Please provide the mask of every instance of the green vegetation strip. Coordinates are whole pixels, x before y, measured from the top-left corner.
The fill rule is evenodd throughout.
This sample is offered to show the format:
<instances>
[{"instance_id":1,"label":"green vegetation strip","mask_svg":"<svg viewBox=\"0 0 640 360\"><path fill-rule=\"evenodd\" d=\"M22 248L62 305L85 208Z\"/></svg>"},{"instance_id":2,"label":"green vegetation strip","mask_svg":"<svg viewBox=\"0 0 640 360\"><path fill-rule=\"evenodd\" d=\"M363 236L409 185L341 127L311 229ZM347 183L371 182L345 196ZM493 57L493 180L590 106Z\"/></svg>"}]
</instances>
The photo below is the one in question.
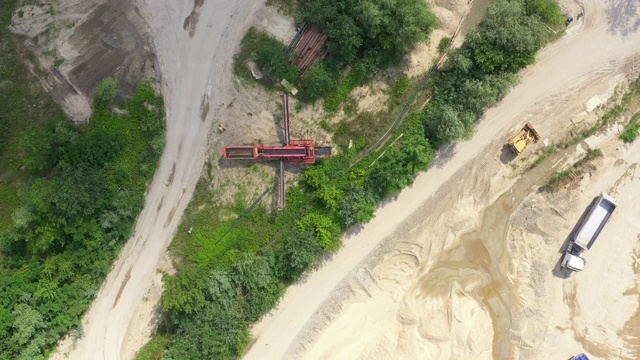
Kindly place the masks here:
<instances>
[{"instance_id":1,"label":"green vegetation strip","mask_svg":"<svg viewBox=\"0 0 640 360\"><path fill-rule=\"evenodd\" d=\"M601 157L602 153L600 149L595 149L593 150L589 150L585 156L574 164L569 168L560 172L547 181L544 185L539 188L539 192L556 192L563 188L573 181L579 179L582 174L596 168L591 164L595 159Z\"/></svg>"},{"instance_id":2,"label":"green vegetation strip","mask_svg":"<svg viewBox=\"0 0 640 360\"><path fill-rule=\"evenodd\" d=\"M637 138L640 127L640 112L634 114L630 121L625 127L624 131L620 135L620 139L627 143L633 142Z\"/></svg>"},{"instance_id":3,"label":"green vegetation strip","mask_svg":"<svg viewBox=\"0 0 640 360\"><path fill-rule=\"evenodd\" d=\"M0 335L1 354L8 359L38 359L71 329L81 335L80 319L89 306L120 248L129 237L135 220L143 205L146 185L152 178L164 142L164 119L162 99L147 85L142 85L129 102L126 116L116 115L109 110L106 103L96 102L96 109L87 127L78 128L69 121L63 119L49 122L45 129L27 132L21 144L23 150L22 165L28 176L18 184L20 205L13 213L13 225L1 238L2 257L0 265Z\"/></svg>"},{"instance_id":4,"label":"green vegetation strip","mask_svg":"<svg viewBox=\"0 0 640 360\"><path fill-rule=\"evenodd\" d=\"M37 57L22 46L8 30L12 14L19 1L9 0L0 5L0 140L0 359L44 359L59 340L70 332L78 336L82 335L81 318L95 296L121 246L129 236L135 219L143 206L146 183L152 178L164 141L164 119L162 99L147 85L141 86L126 107L126 116L114 115L108 107L115 94L112 79L100 86L94 112L88 124L75 126L32 76L24 62L29 62L38 69Z\"/></svg>"},{"instance_id":5,"label":"green vegetation strip","mask_svg":"<svg viewBox=\"0 0 640 360\"><path fill-rule=\"evenodd\" d=\"M529 169L534 168L540 164L550 155L561 149L565 149L581 142L594 134L608 125L611 120L616 118L628 111L632 102L639 100L640 88L640 77L631 84L628 92L624 94L620 100L603 114L594 125L588 128L577 135L572 137L568 140L561 143L556 146L550 146L538 152L538 156L534 162L529 166ZM636 112L632 117L630 121L626 126L620 137L625 142L630 142L634 141L640 128L639 119L640 121L640 112Z\"/></svg>"}]
</instances>

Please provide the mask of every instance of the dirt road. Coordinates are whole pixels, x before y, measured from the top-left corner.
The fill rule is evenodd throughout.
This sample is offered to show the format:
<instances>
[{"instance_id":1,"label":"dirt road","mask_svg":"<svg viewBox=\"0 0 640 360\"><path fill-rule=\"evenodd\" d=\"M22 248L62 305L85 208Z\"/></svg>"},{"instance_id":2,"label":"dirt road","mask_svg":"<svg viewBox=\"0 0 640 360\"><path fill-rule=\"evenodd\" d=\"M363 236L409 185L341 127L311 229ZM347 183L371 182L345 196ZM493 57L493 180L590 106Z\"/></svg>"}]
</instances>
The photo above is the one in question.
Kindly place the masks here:
<instances>
[{"instance_id":1,"label":"dirt road","mask_svg":"<svg viewBox=\"0 0 640 360\"><path fill-rule=\"evenodd\" d=\"M205 158L208 132L217 110L228 102L232 57L255 12L264 2L259 0L239 0L235 1L213 0L177 1L167 0L145 0L140 3L141 10L149 24L159 63L167 114L167 144L158 169L148 191L145 206L138 220L133 236L124 248L90 310L83 320L84 335L75 345L61 346L54 358L64 358L67 353L70 359L118 359L130 357L136 349L126 349L125 340L135 336L132 324L137 307L144 306L143 298L151 283L161 258L165 252L200 175Z\"/></svg>"},{"instance_id":2,"label":"dirt road","mask_svg":"<svg viewBox=\"0 0 640 360\"><path fill-rule=\"evenodd\" d=\"M365 358L509 358L521 356L513 344L535 350L549 338L527 343L526 334L546 334L541 324L522 322L525 331L515 333L493 318L510 315L491 312L501 308L496 302L515 302L519 294L506 292L491 284L499 277L506 283L504 269L510 262L502 253L483 256L473 260L492 271L462 268L460 272L429 272L445 260L442 256L462 243L462 236L481 226L478 221L482 212L516 181L511 168L500 160L502 143L515 128L527 121L533 121L545 138L558 141L565 134L573 119L577 121L593 116L590 112L613 92L615 85L640 57L640 37L636 1L588 0L580 7L576 2L560 1L571 14L584 13L584 18L574 22L562 38L541 51L536 64L523 71L521 81L501 103L490 109L478 126L474 138L447 150L427 173L420 174L411 188L406 189L379 209L375 219L358 231L345 237L345 247L320 269L309 276L304 282L289 289L277 309L268 314L253 330L255 340L244 358L253 359L293 357L342 359ZM530 309L510 319L507 323L518 324L521 318L536 317L535 311ZM492 250L477 246L464 254ZM494 265L486 263L487 259L497 259ZM447 286L438 286L448 277ZM546 350L559 348L547 344ZM522 336L515 340L508 336Z\"/></svg>"}]
</instances>

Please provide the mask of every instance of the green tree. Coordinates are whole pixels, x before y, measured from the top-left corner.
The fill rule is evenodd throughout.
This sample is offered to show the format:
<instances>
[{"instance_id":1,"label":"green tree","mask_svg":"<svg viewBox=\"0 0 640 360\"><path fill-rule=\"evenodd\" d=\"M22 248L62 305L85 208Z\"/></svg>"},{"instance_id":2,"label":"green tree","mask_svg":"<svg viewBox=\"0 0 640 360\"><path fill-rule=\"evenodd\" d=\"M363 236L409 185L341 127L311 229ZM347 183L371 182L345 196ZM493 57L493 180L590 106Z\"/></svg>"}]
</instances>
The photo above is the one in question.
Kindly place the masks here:
<instances>
[{"instance_id":1,"label":"green tree","mask_svg":"<svg viewBox=\"0 0 640 360\"><path fill-rule=\"evenodd\" d=\"M336 251L340 246L339 229L329 216L312 212L305 215L300 219L296 221L296 225L299 231L303 233L307 231L312 231L322 245L323 249L329 251Z\"/></svg>"},{"instance_id":2,"label":"green tree","mask_svg":"<svg viewBox=\"0 0 640 360\"><path fill-rule=\"evenodd\" d=\"M430 11L427 2L420 0L388 0L384 1L364 0L347 0L338 2L330 0L301 0L299 10L299 16L301 20L318 26L326 32L328 36L327 47L329 51L328 62L333 69L339 69L358 60L357 70L371 73L388 66L396 62L407 54L412 45L427 38L433 28L437 23L437 19Z\"/></svg>"},{"instance_id":3,"label":"green tree","mask_svg":"<svg viewBox=\"0 0 640 360\"><path fill-rule=\"evenodd\" d=\"M282 271L282 275L286 281L291 282L295 281L306 270L315 268L324 251L322 244L315 235L314 231L310 229L304 232L300 231L296 228L286 239L281 249L277 252L280 266L283 267Z\"/></svg>"},{"instance_id":4,"label":"green tree","mask_svg":"<svg viewBox=\"0 0 640 360\"><path fill-rule=\"evenodd\" d=\"M171 339L169 347L163 354L162 360L178 360L231 359L239 358L242 350L247 344L250 338L246 321L240 304L231 308L224 308L214 302L206 302L196 316L176 316L174 320L177 330Z\"/></svg>"},{"instance_id":5,"label":"green tree","mask_svg":"<svg viewBox=\"0 0 640 360\"><path fill-rule=\"evenodd\" d=\"M331 210L335 211L340 201L344 196L343 191L337 186L332 183L328 183L316 191L315 195L322 200L326 207Z\"/></svg>"},{"instance_id":6,"label":"green tree","mask_svg":"<svg viewBox=\"0 0 640 360\"><path fill-rule=\"evenodd\" d=\"M342 218L345 227L350 227L354 225L366 223L373 218L376 210L376 199L374 195L360 186L349 186L345 191L345 195L338 208L338 212Z\"/></svg>"},{"instance_id":7,"label":"green tree","mask_svg":"<svg viewBox=\"0 0 640 360\"><path fill-rule=\"evenodd\" d=\"M360 35L360 31L351 17L345 14L340 14L333 19L326 27L326 31L329 38L327 44L327 48L331 56L331 61L337 70L355 61L359 50L363 42Z\"/></svg>"},{"instance_id":8,"label":"green tree","mask_svg":"<svg viewBox=\"0 0 640 360\"><path fill-rule=\"evenodd\" d=\"M262 71L274 80L279 81L282 79L286 79L291 82L295 82L298 72L296 67L290 64L283 44L273 38L265 38L260 44L252 56L256 63Z\"/></svg>"},{"instance_id":9,"label":"green tree","mask_svg":"<svg viewBox=\"0 0 640 360\"><path fill-rule=\"evenodd\" d=\"M234 265L232 275L236 283L240 285L248 305L246 318L250 321L257 321L265 313L275 305L281 294L281 289L275 276L273 270L273 258L269 256L259 256L249 253L244 253Z\"/></svg>"},{"instance_id":10,"label":"green tree","mask_svg":"<svg viewBox=\"0 0 640 360\"><path fill-rule=\"evenodd\" d=\"M559 5L557 1L551 0L525 0L525 4L526 14L529 16L537 16L544 22L548 25L551 26L562 24L564 21L564 17L562 13Z\"/></svg>"},{"instance_id":11,"label":"green tree","mask_svg":"<svg viewBox=\"0 0 640 360\"><path fill-rule=\"evenodd\" d=\"M408 138L403 143L402 150L406 155L407 166L410 173L414 174L427 169L433 158L434 151L428 140L420 134L413 135L408 135Z\"/></svg>"},{"instance_id":12,"label":"green tree","mask_svg":"<svg viewBox=\"0 0 640 360\"><path fill-rule=\"evenodd\" d=\"M470 113L461 112L450 105L437 103L433 104L429 104L425 109L423 113L423 119L427 136L431 139L434 139L442 143L447 143L464 137L472 128L475 117Z\"/></svg>"},{"instance_id":13,"label":"green tree","mask_svg":"<svg viewBox=\"0 0 640 360\"><path fill-rule=\"evenodd\" d=\"M376 164L369 175L368 182L368 187L378 198L382 198L386 196L397 192L409 185L413 183L413 174L407 166L405 154L398 147L391 147L385 153L381 159Z\"/></svg>"},{"instance_id":14,"label":"green tree","mask_svg":"<svg viewBox=\"0 0 640 360\"><path fill-rule=\"evenodd\" d=\"M310 167L306 169L303 174L303 182L307 185L316 190L322 188L326 184L330 182L330 178L326 168L322 165L315 165L317 166Z\"/></svg>"},{"instance_id":15,"label":"green tree","mask_svg":"<svg viewBox=\"0 0 640 360\"><path fill-rule=\"evenodd\" d=\"M303 85L304 87L305 96L309 98L312 101L322 97L335 87L335 81L331 74L327 71L322 63L318 63L310 68L305 74Z\"/></svg>"},{"instance_id":16,"label":"green tree","mask_svg":"<svg viewBox=\"0 0 640 360\"><path fill-rule=\"evenodd\" d=\"M96 103L100 105L106 105L110 104L118 93L118 79L114 77L106 78L96 87L95 94Z\"/></svg>"},{"instance_id":17,"label":"green tree","mask_svg":"<svg viewBox=\"0 0 640 360\"><path fill-rule=\"evenodd\" d=\"M218 304L223 308L231 308L233 304L237 301L239 294L237 287L236 287L231 275L226 272L219 269L212 270L212 272L207 282L206 293L208 300Z\"/></svg>"},{"instance_id":18,"label":"green tree","mask_svg":"<svg viewBox=\"0 0 640 360\"><path fill-rule=\"evenodd\" d=\"M36 335L40 331L46 327L43 317L40 313L29 305L25 304L17 304L13 310L13 314L15 318L13 327L14 331L13 336L19 344L24 345L31 341Z\"/></svg>"},{"instance_id":19,"label":"green tree","mask_svg":"<svg viewBox=\"0 0 640 360\"><path fill-rule=\"evenodd\" d=\"M471 50L475 63L486 73L492 73L504 71L514 72L534 62L536 53L545 43L549 39L550 33L545 27L543 22L537 17L527 16L523 0L517 1L498 0L494 2L488 9L484 19L480 26L471 30L468 34L465 43L465 47Z\"/></svg>"},{"instance_id":20,"label":"green tree","mask_svg":"<svg viewBox=\"0 0 640 360\"><path fill-rule=\"evenodd\" d=\"M161 299L161 305L164 311L172 311L189 314L199 311L205 304L205 290L207 286L207 279L204 271L196 266L184 265L179 265L177 268L178 276L166 275L163 278L165 289Z\"/></svg>"}]
</instances>

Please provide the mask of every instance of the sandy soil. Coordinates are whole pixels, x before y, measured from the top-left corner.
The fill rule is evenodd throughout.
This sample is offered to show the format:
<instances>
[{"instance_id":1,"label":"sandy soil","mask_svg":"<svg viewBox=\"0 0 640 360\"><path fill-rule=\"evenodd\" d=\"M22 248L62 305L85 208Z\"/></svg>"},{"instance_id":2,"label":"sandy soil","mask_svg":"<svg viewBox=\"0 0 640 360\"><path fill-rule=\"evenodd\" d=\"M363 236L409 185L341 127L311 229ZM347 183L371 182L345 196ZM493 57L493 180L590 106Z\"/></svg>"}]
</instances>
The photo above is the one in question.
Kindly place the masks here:
<instances>
[{"instance_id":1,"label":"sandy soil","mask_svg":"<svg viewBox=\"0 0 640 360\"><path fill-rule=\"evenodd\" d=\"M137 222L133 236L124 248L90 310L83 320L84 336L76 341L71 339L62 344L52 359L119 359L132 357L141 341L135 340L145 336L137 332L140 327L136 324L138 308L153 305L151 301L142 301L153 281L156 271L194 189L205 160L207 137L211 125L219 116L219 111L230 103L230 96L232 55L262 2L257 0L241 0L232 2L217 0L186 2L148 0L140 2L140 9L150 28L162 76L162 87L167 109L167 144L154 179L148 190L145 207Z\"/></svg>"},{"instance_id":2,"label":"sandy soil","mask_svg":"<svg viewBox=\"0 0 640 360\"><path fill-rule=\"evenodd\" d=\"M590 0L581 7L570 1L561 2L571 15L584 11L585 17L570 26L566 35L540 52L537 63L522 73L521 81L503 101L487 111L472 140L442 150L429 172L418 176L413 186L381 206L374 220L346 236L344 248L320 269L289 289L278 307L253 328L254 340L245 359L283 358L336 359L371 358L501 358L546 359L551 355L563 359L585 350L596 358L638 358L637 303L638 239L637 210L633 205L639 196L634 173L640 145L624 146L614 139L617 129L588 141L602 148L605 154L598 171L585 178L578 188L552 198L531 194L536 184L574 157L587 145L560 154L535 171L519 176L525 156L513 161L502 150L503 141L524 122L531 120L549 143L564 137L575 126L584 126L595 119L594 110L610 96L626 74L635 73L639 62L640 40L638 14L633 1L608 1ZM593 197L604 190L614 193L621 205L594 250L588 253L587 269L566 279L555 268L564 239ZM536 209L554 208L553 215L526 216L534 205ZM513 226L507 221L513 212Z\"/></svg>"}]
</instances>

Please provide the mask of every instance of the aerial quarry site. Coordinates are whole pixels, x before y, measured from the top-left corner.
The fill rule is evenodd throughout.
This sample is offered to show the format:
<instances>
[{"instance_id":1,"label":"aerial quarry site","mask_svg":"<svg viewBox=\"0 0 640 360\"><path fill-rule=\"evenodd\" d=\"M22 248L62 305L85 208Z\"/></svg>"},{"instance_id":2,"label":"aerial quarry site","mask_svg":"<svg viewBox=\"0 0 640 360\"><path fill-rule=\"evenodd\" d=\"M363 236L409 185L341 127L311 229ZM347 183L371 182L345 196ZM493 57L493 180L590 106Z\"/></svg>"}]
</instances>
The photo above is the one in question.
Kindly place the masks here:
<instances>
[{"instance_id":1,"label":"aerial quarry site","mask_svg":"<svg viewBox=\"0 0 640 360\"><path fill-rule=\"evenodd\" d=\"M566 29L537 53L535 62L518 72L516 84L495 104L486 108L471 135L437 149L428 170L416 175L413 184L382 200L370 222L349 228L342 238L342 247L287 288L276 306L252 325L242 359L607 359L640 359L640 172L640 141L623 142L619 136L640 108L640 4L638 0L557 0L567 21ZM243 38L252 26L288 45L297 35L297 24L291 15L265 0L142 0L134 2L103 0L55 0L56 15L25 4L26 17L13 20L12 28L43 61L53 61L42 52L54 46L65 61L55 66L55 77L39 81L75 122L87 121L92 109L88 94L101 78L116 72L132 89L143 73L158 80L154 85L164 98L167 127L165 148L131 236L83 318L81 336L66 336L47 356L51 359L133 359L162 325L163 274L174 274L180 259L172 258L167 251L176 233L199 230L179 227L200 179L209 171L208 185L221 203L233 201L239 193L264 201L276 213L287 207L287 188L295 185L304 170L341 151L323 120L335 125L345 113L326 114L320 105L303 104L289 83L271 90L239 78L232 69ZM412 49L403 66L386 71L419 79L444 56L438 52L438 41L453 37L452 48L463 44L468 26L478 25L490 0L426 0L438 21L429 38ZM389 98L389 87L379 75L370 84L353 89L354 113L383 111ZM71 24L46 45L33 39L61 18Z\"/></svg>"}]
</instances>

